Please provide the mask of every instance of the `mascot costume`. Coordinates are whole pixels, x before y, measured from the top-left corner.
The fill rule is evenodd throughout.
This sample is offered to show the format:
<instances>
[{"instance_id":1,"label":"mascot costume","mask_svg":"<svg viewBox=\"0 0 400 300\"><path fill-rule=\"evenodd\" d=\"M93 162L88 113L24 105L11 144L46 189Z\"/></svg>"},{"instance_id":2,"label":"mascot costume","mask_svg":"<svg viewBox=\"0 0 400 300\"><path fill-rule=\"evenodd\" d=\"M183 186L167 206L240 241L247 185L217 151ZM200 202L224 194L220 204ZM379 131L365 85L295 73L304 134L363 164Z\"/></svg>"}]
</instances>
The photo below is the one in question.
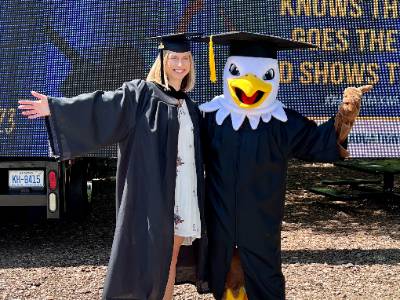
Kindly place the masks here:
<instances>
[{"instance_id":1,"label":"mascot costume","mask_svg":"<svg viewBox=\"0 0 400 300\"><path fill-rule=\"evenodd\" d=\"M346 143L347 136L359 112L362 94L373 87L369 86L347 88L344 93L344 98L336 116L320 126L293 110L287 108L277 99L280 77L277 56L277 51L314 47L313 45L267 35L242 32L231 32L201 38L200 40L210 43L210 54L211 78L215 80L215 64L213 60L213 43L229 45L229 56L226 62L223 75L223 94L200 106L200 110L204 112L204 123L206 171L206 216L209 238L210 287L216 299L240 299L261 300L285 298L285 283L281 268L281 228L283 215L288 161L293 157L307 161L332 162L347 156Z\"/></svg>"}]
</instances>

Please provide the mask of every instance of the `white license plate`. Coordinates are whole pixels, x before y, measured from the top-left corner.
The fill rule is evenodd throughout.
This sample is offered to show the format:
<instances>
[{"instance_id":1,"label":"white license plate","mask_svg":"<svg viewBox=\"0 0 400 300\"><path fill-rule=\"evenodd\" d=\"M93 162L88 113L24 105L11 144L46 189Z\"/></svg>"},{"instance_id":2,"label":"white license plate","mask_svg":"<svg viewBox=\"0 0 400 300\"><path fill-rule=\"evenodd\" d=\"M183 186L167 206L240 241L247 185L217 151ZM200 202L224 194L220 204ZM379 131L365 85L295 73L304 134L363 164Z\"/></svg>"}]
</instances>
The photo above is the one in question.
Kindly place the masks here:
<instances>
[{"instance_id":1,"label":"white license plate","mask_svg":"<svg viewBox=\"0 0 400 300\"><path fill-rule=\"evenodd\" d=\"M33 187L44 187L44 171L34 170L9 170L9 188Z\"/></svg>"}]
</instances>

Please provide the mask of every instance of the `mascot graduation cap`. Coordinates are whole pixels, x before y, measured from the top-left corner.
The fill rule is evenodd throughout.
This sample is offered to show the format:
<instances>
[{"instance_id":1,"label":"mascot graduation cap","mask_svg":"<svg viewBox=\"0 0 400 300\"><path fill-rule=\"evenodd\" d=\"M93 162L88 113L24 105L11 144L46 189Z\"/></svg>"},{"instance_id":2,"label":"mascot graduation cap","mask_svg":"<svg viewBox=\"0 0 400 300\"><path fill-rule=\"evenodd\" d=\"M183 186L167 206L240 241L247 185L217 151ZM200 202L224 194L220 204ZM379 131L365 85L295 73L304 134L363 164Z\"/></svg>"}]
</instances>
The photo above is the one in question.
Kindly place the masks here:
<instances>
[{"instance_id":1,"label":"mascot graduation cap","mask_svg":"<svg viewBox=\"0 0 400 300\"><path fill-rule=\"evenodd\" d=\"M223 79L223 84L224 94L216 97L211 101L202 105L201 110L205 112L210 112L217 111L216 116L217 125L221 125L225 119L230 115L233 129L238 130L241 126L247 117L252 129L256 130L261 119L265 124L270 121L272 116L281 121L286 123L287 118L281 102L276 99L279 87L279 81L280 77L277 56L277 48L283 49L302 48L310 47L310 44L295 42L270 36L246 33L241 32L239 33L229 33L218 35L211 37L213 43L230 44L230 55L225 65ZM274 46L271 47L272 42Z\"/></svg>"},{"instance_id":2,"label":"mascot graduation cap","mask_svg":"<svg viewBox=\"0 0 400 300\"><path fill-rule=\"evenodd\" d=\"M206 215L209 238L209 246L210 287L216 299L249 299L254 300L285 299L285 283L281 268L281 227L284 210L285 189L288 162L292 157L308 161L332 162L348 155L345 148L347 136L359 112L362 93L369 90L371 86L357 88L353 87L345 89L343 101L336 116L319 126L296 111L286 108L277 98L280 77L277 56L278 51L314 47L312 45L272 36L245 32L231 32L200 38L210 44L211 58L210 63L213 67L213 43L229 45L229 56L224 67L223 80L223 94L200 106L205 115L204 121L206 178ZM215 81L215 72L211 69L211 76Z\"/></svg>"}]
</instances>

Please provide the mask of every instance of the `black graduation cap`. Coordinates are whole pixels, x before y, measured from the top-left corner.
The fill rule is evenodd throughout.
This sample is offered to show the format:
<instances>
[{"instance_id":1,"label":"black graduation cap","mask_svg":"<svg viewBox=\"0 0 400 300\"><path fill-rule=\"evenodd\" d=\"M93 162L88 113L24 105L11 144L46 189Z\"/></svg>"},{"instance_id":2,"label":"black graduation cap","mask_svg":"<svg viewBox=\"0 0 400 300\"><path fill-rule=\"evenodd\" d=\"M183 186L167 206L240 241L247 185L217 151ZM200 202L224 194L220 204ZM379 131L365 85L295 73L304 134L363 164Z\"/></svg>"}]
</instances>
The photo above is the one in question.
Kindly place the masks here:
<instances>
[{"instance_id":1,"label":"black graduation cap","mask_svg":"<svg viewBox=\"0 0 400 300\"><path fill-rule=\"evenodd\" d=\"M211 81L215 82L216 81L213 43L224 45L229 45L229 56L243 56L277 58L277 52L283 50L289 50L309 48L314 48L316 45L270 35L248 32L240 32L236 31L234 32L230 32L195 38L196 41L209 42L210 62L210 73Z\"/></svg>"},{"instance_id":2,"label":"black graduation cap","mask_svg":"<svg viewBox=\"0 0 400 300\"><path fill-rule=\"evenodd\" d=\"M185 32L181 33L177 33L158 36L147 38L152 40L156 40L160 43L158 48L160 49L173 51L176 52L185 52L190 51L190 40L196 37L200 37L202 33L188 32Z\"/></svg>"},{"instance_id":3,"label":"black graduation cap","mask_svg":"<svg viewBox=\"0 0 400 300\"><path fill-rule=\"evenodd\" d=\"M177 33L159 36L151 37L147 39L156 40L159 42L158 50L159 49L161 64L161 79L163 85L165 82L164 78L163 57L163 50L167 50L180 53L190 51L190 41L195 37L200 37L202 33L188 32L181 33Z\"/></svg>"}]
</instances>

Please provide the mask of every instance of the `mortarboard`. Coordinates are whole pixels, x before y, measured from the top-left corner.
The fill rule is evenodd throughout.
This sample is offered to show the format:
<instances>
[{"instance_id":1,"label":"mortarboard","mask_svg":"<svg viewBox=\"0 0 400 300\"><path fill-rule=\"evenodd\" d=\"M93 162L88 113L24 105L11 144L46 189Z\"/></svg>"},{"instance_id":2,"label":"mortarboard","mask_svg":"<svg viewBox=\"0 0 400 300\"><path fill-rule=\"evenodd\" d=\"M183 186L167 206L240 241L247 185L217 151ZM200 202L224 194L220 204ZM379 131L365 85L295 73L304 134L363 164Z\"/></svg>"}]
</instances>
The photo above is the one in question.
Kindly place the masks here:
<instances>
[{"instance_id":1,"label":"mortarboard","mask_svg":"<svg viewBox=\"0 0 400 300\"><path fill-rule=\"evenodd\" d=\"M163 50L167 50L175 52L185 52L190 51L190 40L196 37L201 36L201 33L192 33L187 32L183 33L178 33L152 37L147 39L156 40L160 43L158 47L161 61L161 80L163 85L165 82L164 77L163 54Z\"/></svg>"},{"instance_id":2,"label":"mortarboard","mask_svg":"<svg viewBox=\"0 0 400 300\"><path fill-rule=\"evenodd\" d=\"M309 48L315 48L316 45L270 35L247 32L229 32L197 38L193 39L197 41L209 43L210 77L212 82L216 82L216 77L214 56L213 43L229 46L229 56L243 56L258 57L277 58L277 52L283 50L289 50Z\"/></svg>"}]
</instances>

